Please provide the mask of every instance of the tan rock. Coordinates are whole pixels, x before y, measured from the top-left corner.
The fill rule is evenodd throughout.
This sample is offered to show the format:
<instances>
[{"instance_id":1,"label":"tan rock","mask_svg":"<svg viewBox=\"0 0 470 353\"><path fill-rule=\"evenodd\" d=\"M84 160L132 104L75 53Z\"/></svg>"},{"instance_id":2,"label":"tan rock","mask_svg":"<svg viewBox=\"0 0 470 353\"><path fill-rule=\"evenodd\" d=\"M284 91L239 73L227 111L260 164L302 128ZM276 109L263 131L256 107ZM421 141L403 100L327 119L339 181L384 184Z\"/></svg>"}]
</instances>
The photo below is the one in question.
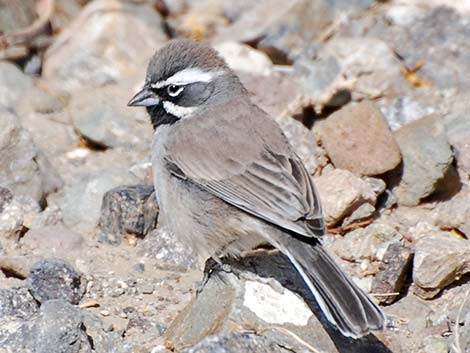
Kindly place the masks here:
<instances>
[{"instance_id":1,"label":"tan rock","mask_svg":"<svg viewBox=\"0 0 470 353\"><path fill-rule=\"evenodd\" d=\"M322 143L335 167L348 170L356 174L369 175L378 175L394 169L401 161L400 150L380 111L370 101L364 101L356 105L349 105L331 115L324 123L320 131Z\"/></svg>"},{"instance_id":2,"label":"tan rock","mask_svg":"<svg viewBox=\"0 0 470 353\"><path fill-rule=\"evenodd\" d=\"M314 178L314 180L319 195L325 220L329 226L336 224L364 204L367 203L375 205L377 195L374 191L369 183L356 176L352 173L345 170L337 169Z\"/></svg>"}]
</instances>

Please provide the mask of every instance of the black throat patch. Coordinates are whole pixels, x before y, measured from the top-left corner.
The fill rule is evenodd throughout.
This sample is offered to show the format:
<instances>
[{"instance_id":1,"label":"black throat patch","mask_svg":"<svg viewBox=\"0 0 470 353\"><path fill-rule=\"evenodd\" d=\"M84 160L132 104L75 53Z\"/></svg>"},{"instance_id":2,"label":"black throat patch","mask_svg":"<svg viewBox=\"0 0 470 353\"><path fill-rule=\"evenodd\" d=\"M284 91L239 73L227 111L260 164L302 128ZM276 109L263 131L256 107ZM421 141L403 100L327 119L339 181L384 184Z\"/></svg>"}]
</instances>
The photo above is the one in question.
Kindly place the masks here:
<instances>
[{"instance_id":1,"label":"black throat patch","mask_svg":"<svg viewBox=\"0 0 470 353\"><path fill-rule=\"evenodd\" d=\"M160 103L159 105L148 107L146 108L148 113L150 117L151 122L154 129L155 130L161 125L167 124L171 125L175 123L181 119L177 117L166 112L166 111Z\"/></svg>"}]
</instances>

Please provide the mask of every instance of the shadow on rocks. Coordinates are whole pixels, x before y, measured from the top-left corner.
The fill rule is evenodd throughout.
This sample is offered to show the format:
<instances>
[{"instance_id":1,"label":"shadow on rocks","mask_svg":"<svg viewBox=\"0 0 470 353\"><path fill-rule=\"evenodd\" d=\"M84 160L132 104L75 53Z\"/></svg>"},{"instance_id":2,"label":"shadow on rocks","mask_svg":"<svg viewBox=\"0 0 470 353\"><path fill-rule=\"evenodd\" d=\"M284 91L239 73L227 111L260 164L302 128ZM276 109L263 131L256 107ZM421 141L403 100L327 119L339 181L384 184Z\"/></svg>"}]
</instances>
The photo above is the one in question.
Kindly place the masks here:
<instances>
[{"instance_id":1,"label":"shadow on rocks","mask_svg":"<svg viewBox=\"0 0 470 353\"><path fill-rule=\"evenodd\" d=\"M344 336L331 325L325 318L310 291L299 274L292 265L287 257L278 251L274 250L268 253L263 251L251 254L245 257L239 263L229 262L235 269L241 271L249 271L256 275L267 279L273 278L280 282L284 287L301 296L305 301L313 313L320 322L334 344L339 353L350 353L354 352L371 353L392 353L373 333L359 339L348 338Z\"/></svg>"}]
</instances>

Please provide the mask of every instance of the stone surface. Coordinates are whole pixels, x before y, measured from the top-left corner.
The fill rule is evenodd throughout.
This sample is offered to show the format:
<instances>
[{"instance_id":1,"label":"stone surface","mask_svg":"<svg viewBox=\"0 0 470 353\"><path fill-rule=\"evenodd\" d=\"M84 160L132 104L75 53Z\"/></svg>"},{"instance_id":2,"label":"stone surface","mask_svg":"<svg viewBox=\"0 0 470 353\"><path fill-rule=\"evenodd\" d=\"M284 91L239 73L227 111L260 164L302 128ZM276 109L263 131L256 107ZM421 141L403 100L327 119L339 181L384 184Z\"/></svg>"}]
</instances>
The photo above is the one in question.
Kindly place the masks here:
<instances>
[{"instance_id":1,"label":"stone surface","mask_svg":"<svg viewBox=\"0 0 470 353\"><path fill-rule=\"evenodd\" d=\"M312 313L319 313L312 297L301 279L287 259L278 253L267 254L259 252L242 260L236 267L236 274L223 272L213 274L200 293L178 316L172 323L164 335L164 339L172 344L177 350L187 345L194 345L208 335L230 332L241 328L260 332L269 327L264 334L281 346L288 347L295 352L308 348L284 332L289 331L319 351L332 352L388 352L384 345L377 339L347 340Z\"/></svg>"},{"instance_id":2,"label":"stone surface","mask_svg":"<svg viewBox=\"0 0 470 353\"><path fill-rule=\"evenodd\" d=\"M403 161L403 171L399 185L393 190L398 199L399 203L406 205L414 205L418 204L420 200L432 194L436 188L439 180L443 178L448 170L453 160L453 154L451 148L448 143L444 127L440 121L439 116L432 115L404 126L395 132L395 138L401 150Z\"/></svg>"},{"instance_id":3,"label":"stone surface","mask_svg":"<svg viewBox=\"0 0 470 353\"><path fill-rule=\"evenodd\" d=\"M83 328L80 310L64 300L58 299L56 300L50 300L42 304L38 319L35 324L32 340L33 344L33 351L37 353L87 353L91 352L91 347Z\"/></svg>"},{"instance_id":4,"label":"stone surface","mask_svg":"<svg viewBox=\"0 0 470 353\"><path fill-rule=\"evenodd\" d=\"M5 208L13 199L13 194L9 189L2 187L0 187L0 214L2 213Z\"/></svg>"},{"instance_id":5,"label":"stone surface","mask_svg":"<svg viewBox=\"0 0 470 353\"><path fill-rule=\"evenodd\" d=\"M6 61L0 61L0 107L16 109L17 105L27 92L31 89L33 84L31 78L27 76L15 65Z\"/></svg>"},{"instance_id":6,"label":"stone surface","mask_svg":"<svg viewBox=\"0 0 470 353\"><path fill-rule=\"evenodd\" d=\"M157 268L171 270L184 271L196 265L197 261L196 257L192 250L181 242L164 227L158 227L154 230L139 244L139 254L145 258L156 260L156 264Z\"/></svg>"},{"instance_id":7,"label":"stone surface","mask_svg":"<svg viewBox=\"0 0 470 353\"><path fill-rule=\"evenodd\" d=\"M260 75L269 75L272 70L272 62L266 54L256 50L249 46L235 42L223 42L214 46L214 47L224 59L232 70L239 71L249 72Z\"/></svg>"},{"instance_id":8,"label":"stone surface","mask_svg":"<svg viewBox=\"0 0 470 353\"><path fill-rule=\"evenodd\" d=\"M247 352L266 353L280 353L299 352L284 347L271 339L253 334L233 333L228 333L224 334L220 334L207 337L197 344L192 347L181 350L181 353L243 353Z\"/></svg>"},{"instance_id":9,"label":"stone surface","mask_svg":"<svg viewBox=\"0 0 470 353\"><path fill-rule=\"evenodd\" d=\"M392 227L386 224L377 223L349 232L343 237L338 239L332 244L331 249L341 258L351 262L372 261L383 260L384 255L391 244L400 243L402 236ZM350 250L354 248L354 252Z\"/></svg>"},{"instance_id":10,"label":"stone surface","mask_svg":"<svg viewBox=\"0 0 470 353\"><path fill-rule=\"evenodd\" d=\"M94 352L98 352L113 353L113 352L120 353L131 353L133 346L124 342L119 332L112 332L101 319L88 311L82 311L81 315L83 321L83 325L86 331L86 335L92 338Z\"/></svg>"},{"instance_id":11,"label":"stone surface","mask_svg":"<svg viewBox=\"0 0 470 353\"><path fill-rule=\"evenodd\" d=\"M4 239L13 240L15 243L20 238L27 229L31 227L33 222L37 219L40 213L40 208L37 202L28 196L14 196L8 203L4 204L3 208L0 212L0 239ZM8 199L11 194L11 193L7 197ZM3 190L9 190L4 188L3 188Z\"/></svg>"},{"instance_id":12,"label":"stone surface","mask_svg":"<svg viewBox=\"0 0 470 353\"><path fill-rule=\"evenodd\" d=\"M34 325L34 321L28 321L2 317L4 318L0 318L0 351L7 353L13 352L32 353L37 353L34 349L33 345L31 342L31 337L34 331L33 327Z\"/></svg>"},{"instance_id":13,"label":"stone surface","mask_svg":"<svg viewBox=\"0 0 470 353\"><path fill-rule=\"evenodd\" d=\"M456 160L459 167L468 175L470 175L470 111L464 111L446 118L446 129L449 142L453 148Z\"/></svg>"},{"instance_id":14,"label":"stone surface","mask_svg":"<svg viewBox=\"0 0 470 353\"><path fill-rule=\"evenodd\" d=\"M0 108L0 186L7 187L16 195L28 195L38 202L42 201L47 194L54 191L62 185L62 181L43 154L35 145L29 134L21 125L17 116L10 111Z\"/></svg>"},{"instance_id":15,"label":"stone surface","mask_svg":"<svg viewBox=\"0 0 470 353\"><path fill-rule=\"evenodd\" d=\"M442 225L447 227L456 228L468 236L470 233L470 204L468 201L470 197L470 189L468 186L464 186L458 194L448 200L440 202L436 205L435 211L433 218L436 224Z\"/></svg>"},{"instance_id":16,"label":"stone surface","mask_svg":"<svg viewBox=\"0 0 470 353\"><path fill-rule=\"evenodd\" d=\"M35 299L41 303L54 299L60 299L74 304L78 304L83 295L83 288L80 276L67 262L59 259L49 259L38 262L34 265L27 279L27 287Z\"/></svg>"},{"instance_id":17,"label":"stone surface","mask_svg":"<svg viewBox=\"0 0 470 353\"><path fill-rule=\"evenodd\" d=\"M153 128L151 126L147 113L143 110L127 107L127 103L135 88L128 84L121 84L119 85L112 85L97 89L87 89L74 95L69 105L68 110L70 117L75 128L84 138L101 147L107 148L108 147L113 148L121 146L150 145Z\"/></svg>"},{"instance_id":18,"label":"stone surface","mask_svg":"<svg viewBox=\"0 0 470 353\"><path fill-rule=\"evenodd\" d=\"M74 230L90 230L98 224L103 197L105 193L115 187L123 185L129 185L138 184L139 182L133 174L126 170L117 168L113 168L90 174L82 176L75 184L69 185L65 188L63 197L60 201L60 206L62 210L64 224Z\"/></svg>"},{"instance_id":19,"label":"stone surface","mask_svg":"<svg viewBox=\"0 0 470 353\"><path fill-rule=\"evenodd\" d=\"M406 82L401 74L400 70L401 66L400 62L393 52L388 44L379 38L356 38L349 36L336 36L326 42L324 46L319 49L315 59L317 61L324 62L327 67L331 66L330 62L334 61L338 64L340 69L338 74L335 79L333 74L329 78L333 80L329 85L327 81L322 85L326 87L333 85L336 80L346 80L350 87L352 100L373 99L377 97L388 96L395 96L401 92L406 91Z\"/></svg>"},{"instance_id":20,"label":"stone surface","mask_svg":"<svg viewBox=\"0 0 470 353\"><path fill-rule=\"evenodd\" d=\"M230 38L230 39L249 43L258 41L257 46L271 57L275 63L285 63L303 51L320 37L323 30L342 14L364 9L371 5L371 1L367 0L347 1L337 1L333 2L321 0L311 1L298 0L287 3L277 0L258 2L251 10L244 13L233 23L220 31L218 39Z\"/></svg>"},{"instance_id":21,"label":"stone surface","mask_svg":"<svg viewBox=\"0 0 470 353\"><path fill-rule=\"evenodd\" d=\"M375 205L377 195L374 192L370 184L348 171L340 169L335 169L313 179L320 197L322 207L325 220L328 225L334 225L350 214L359 207L365 203L369 203Z\"/></svg>"},{"instance_id":22,"label":"stone surface","mask_svg":"<svg viewBox=\"0 0 470 353\"><path fill-rule=\"evenodd\" d=\"M377 300L381 303L391 304L398 299L404 287L405 283L408 279L413 255L412 251L408 248L398 243L391 243L387 248L382 258L382 262L379 268L379 271L372 281L372 287L371 291L376 295Z\"/></svg>"},{"instance_id":23,"label":"stone surface","mask_svg":"<svg viewBox=\"0 0 470 353\"><path fill-rule=\"evenodd\" d=\"M23 230L24 217L24 213L22 205L18 200L13 200L15 201L11 201L2 207L2 211L0 213L0 239L9 239L18 240ZM3 188L3 190L9 190L4 188Z\"/></svg>"},{"instance_id":24,"label":"stone surface","mask_svg":"<svg viewBox=\"0 0 470 353\"><path fill-rule=\"evenodd\" d=\"M348 170L356 174L365 175L375 175L382 174L397 167L401 160L400 150L383 116L373 103L366 100L358 104L346 106L328 117L321 128L321 138L322 144L335 167Z\"/></svg>"},{"instance_id":25,"label":"stone surface","mask_svg":"<svg viewBox=\"0 0 470 353\"><path fill-rule=\"evenodd\" d=\"M442 6L429 10L401 30L390 35L390 41L397 53L401 56L408 67L412 67L422 60L426 63L419 71L420 75L438 88L463 87L468 90L470 81L466 75L458 74L464 72L466 67L470 66L470 57L464 48L467 38L470 34L470 29L467 16L462 16L449 7ZM447 56L440 55L444 52L450 54Z\"/></svg>"},{"instance_id":26,"label":"stone surface","mask_svg":"<svg viewBox=\"0 0 470 353\"><path fill-rule=\"evenodd\" d=\"M30 230L22 237L21 242L22 245L28 247L34 253L42 254L62 258L66 258L72 253L82 251L84 240L80 234L69 229L60 223L56 225L49 225L37 227Z\"/></svg>"},{"instance_id":27,"label":"stone surface","mask_svg":"<svg viewBox=\"0 0 470 353\"><path fill-rule=\"evenodd\" d=\"M134 186L123 186L115 188L109 191L104 194L99 224L101 232L100 239L112 244L118 244L122 242L123 237L130 234L142 238L155 228L157 221L159 208L157 203L153 185L138 185Z\"/></svg>"},{"instance_id":28,"label":"stone surface","mask_svg":"<svg viewBox=\"0 0 470 353\"><path fill-rule=\"evenodd\" d=\"M0 288L0 318L9 317L13 317L21 319L29 319L37 313L38 309L38 305L37 303L26 288L22 287L18 288Z\"/></svg>"},{"instance_id":29,"label":"stone surface","mask_svg":"<svg viewBox=\"0 0 470 353\"><path fill-rule=\"evenodd\" d=\"M368 203L364 203L355 210L349 216L345 218L342 224L343 227L354 223L363 221L372 217L375 212L375 207Z\"/></svg>"},{"instance_id":30,"label":"stone surface","mask_svg":"<svg viewBox=\"0 0 470 353\"><path fill-rule=\"evenodd\" d=\"M99 86L120 81L124 77L137 72L143 73L143 69L150 57L166 38L163 29L161 16L150 7L112 0L101 0L89 3L76 19L62 32L51 47L47 50L43 70L43 77L60 82L62 88L73 89L82 86Z\"/></svg>"},{"instance_id":31,"label":"stone surface","mask_svg":"<svg viewBox=\"0 0 470 353\"><path fill-rule=\"evenodd\" d=\"M436 109L432 107L424 105L418 101L414 100L408 96L403 96L396 98L386 107L381 109L391 130L395 131L407 124L425 117L431 114L436 112Z\"/></svg>"},{"instance_id":32,"label":"stone surface","mask_svg":"<svg viewBox=\"0 0 470 353\"><path fill-rule=\"evenodd\" d=\"M413 265L413 280L418 288L416 294L425 299L429 299L435 297L441 290L460 278L470 271L470 246L467 240L455 237L456 236L443 232L437 232L421 238L416 244Z\"/></svg>"}]
</instances>

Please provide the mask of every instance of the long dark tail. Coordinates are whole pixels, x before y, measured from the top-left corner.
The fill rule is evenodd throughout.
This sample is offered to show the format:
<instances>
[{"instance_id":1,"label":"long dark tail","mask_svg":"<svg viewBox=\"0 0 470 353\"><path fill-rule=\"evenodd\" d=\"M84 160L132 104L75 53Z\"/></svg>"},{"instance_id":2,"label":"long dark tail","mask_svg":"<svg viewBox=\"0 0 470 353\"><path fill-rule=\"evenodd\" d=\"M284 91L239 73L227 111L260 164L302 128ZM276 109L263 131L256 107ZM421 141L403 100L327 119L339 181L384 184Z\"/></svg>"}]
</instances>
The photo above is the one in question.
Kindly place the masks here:
<instances>
[{"instance_id":1,"label":"long dark tail","mask_svg":"<svg viewBox=\"0 0 470 353\"><path fill-rule=\"evenodd\" d=\"M294 235L287 236L285 233L273 239L276 246L289 258L308 286L326 317L331 323L335 325L344 336L358 338L367 334L372 330L379 330L383 329L386 319L384 314L380 308L343 272L326 251L321 244L314 239L310 242L299 239Z\"/></svg>"}]
</instances>

